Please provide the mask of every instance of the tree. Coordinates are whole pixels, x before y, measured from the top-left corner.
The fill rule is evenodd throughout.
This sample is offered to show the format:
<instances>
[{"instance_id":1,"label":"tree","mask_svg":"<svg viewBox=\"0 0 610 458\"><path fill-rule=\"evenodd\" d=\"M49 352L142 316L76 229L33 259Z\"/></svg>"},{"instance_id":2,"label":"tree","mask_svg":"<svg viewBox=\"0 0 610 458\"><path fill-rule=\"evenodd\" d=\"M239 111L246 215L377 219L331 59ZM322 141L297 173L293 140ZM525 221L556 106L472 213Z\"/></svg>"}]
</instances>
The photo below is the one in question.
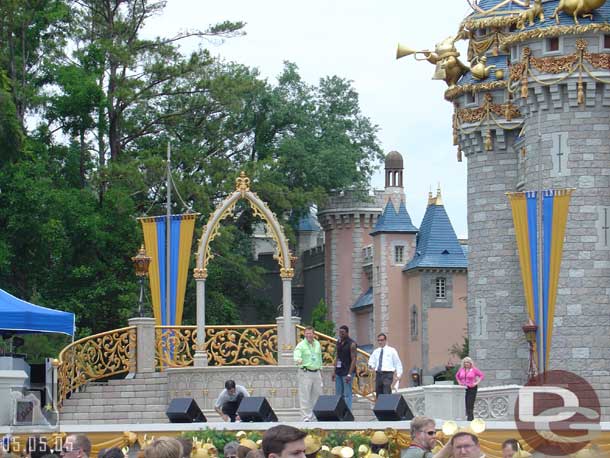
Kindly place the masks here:
<instances>
[{"instance_id":1,"label":"tree","mask_svg":"<svg viewBox=\"0 0 610 458\"><path fill-rule=\"evenodd\" d=\"M142 240L136 216L164 213L166 144L172 140L172 177L177 189L175 213L191 208L202 213L202 222L234 188L234 178L244 169L252 179L252 188L267 202L292 238L291 222L314 203L321 203L331 190L358 187L367 181L381 152L376 136L377 128L361 113L356 92L349 81L336 77L323 78L316 86L303 82L295 65L288 62L276 81L263 80L255 69L214 58L204 48L183 56L176 45L185 37L224 38L242 33L243 24L225 22L200 31L188 31L176 36L144 40L140 33L147 18L162 11L165 2L146 0L6 0L0 4L0 127L0 146L11 152L0 159L0 285L26 300L35 298L37 303L75 312L80 335L122 326L136 308L138 288L130 260ZM263 279L261 270L248 267L254 213L247 205L238 205L233 221L227 221L213 246L216 257L210 265L207 286L208 322L220 324L238 323L240 307L248 302ZM193 322L195 297L193 280L188 283L185 319ZM37 124L28 131L21 128L24 120L36 109L38 116L27 125ZM276 312L269 304L257 303L264 315Z\"/></svg>"},{"instance_id":2,"label":"tree","mask_svg":"<svg viewBox=\"0 0 610 458\"><path fill-rule=\"evenodd\" d=\"M69 12L68 6L64 0L3 0L0 4L0 68L4 69L11 82L11 93L20 127L24 128L26 115L41 104L40 91L46 82L45 77L45 61L53 57L65 46L66 28Z\"/></svg>"},{"instance_id":3,"label":"tree","mask_svg":"<svg viewBox=\"0 0 610 458\"><path fill-rule=\"evenodd\" d=\"M334 336L335 330L335 322L328 320L328 309L325 302L322 298L312 311L311 327L312 325L316 331L330 336Z\"/></svg>"}]
</instances>

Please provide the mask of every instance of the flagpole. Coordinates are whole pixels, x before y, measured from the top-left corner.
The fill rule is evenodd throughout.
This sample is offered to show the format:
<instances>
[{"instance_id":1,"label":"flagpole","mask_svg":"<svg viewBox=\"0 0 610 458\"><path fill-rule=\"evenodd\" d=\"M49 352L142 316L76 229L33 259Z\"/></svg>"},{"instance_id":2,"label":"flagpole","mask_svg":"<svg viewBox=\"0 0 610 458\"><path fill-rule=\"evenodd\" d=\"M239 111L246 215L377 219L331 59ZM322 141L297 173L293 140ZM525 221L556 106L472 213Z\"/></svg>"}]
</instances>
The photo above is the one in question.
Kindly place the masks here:
<instances>
[{"instance_id":1,"label":"flagpole","mask_svg":"<svg viewBox=\"0 0 610 458\"><path fill-rule=\"evenodd\" d=\"M170 285L171 287L170 274L171 238L171 162L171 142L168 141L167 148L167 182L166 186L167 190L166 209L166 272L165 278L166 282L166 325L171 325L170 314L171 310L170 301L171 294L170 293Z\"/></svg>"},{"instance_id":2,"label":"flagpole","mask_svg":"<svg viewBox=\"0 0 610 458\"><path fill-rule=\"evenodd\" d=\"M543 196L542 167L543 163L542 158L542 145L541 122L541 109L538 112L538 187L536 200L538 233L537 234L537 245L538 267L537 277L538 287L538 315L539 319L538 328L540 331L540 342L538 342L538 365L539 371L543 373L546 369L545 364L546 346L545 323L543 297L543 268L543 258L544 254L543 247Z\"/></svg>"}]
</instances>

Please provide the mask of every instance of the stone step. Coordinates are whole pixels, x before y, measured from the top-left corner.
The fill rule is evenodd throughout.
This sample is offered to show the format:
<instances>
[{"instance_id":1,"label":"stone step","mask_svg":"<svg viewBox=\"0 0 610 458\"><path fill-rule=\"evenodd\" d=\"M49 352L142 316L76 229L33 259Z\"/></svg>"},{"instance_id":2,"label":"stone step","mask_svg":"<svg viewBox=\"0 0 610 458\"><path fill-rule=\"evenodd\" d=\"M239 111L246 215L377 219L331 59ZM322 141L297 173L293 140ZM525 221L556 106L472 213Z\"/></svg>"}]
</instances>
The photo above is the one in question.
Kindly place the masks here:
<instances>
[{"instance_id":1,"label":"stone step","mask_svg":"<svg viewBox=\"0 0 610 458\"><path fill-rule=\"evenodd\" d=\"M100 383L91 383L71 395L70 399L65 400L60 415L60 421L65 424L156 423L168 423L166 412L170 400L168 390L167 374L163 373L148 374L132 379L118 379ZM355 397L353 401L352 412L356 421L368 421L375 420L373 410L373 403L366 399ZM279 421L301 421L301 416L298 408L274 409ZM222 422L220 416L212 409L203 409L208 422Z\"/></svg>"}]
</instances>

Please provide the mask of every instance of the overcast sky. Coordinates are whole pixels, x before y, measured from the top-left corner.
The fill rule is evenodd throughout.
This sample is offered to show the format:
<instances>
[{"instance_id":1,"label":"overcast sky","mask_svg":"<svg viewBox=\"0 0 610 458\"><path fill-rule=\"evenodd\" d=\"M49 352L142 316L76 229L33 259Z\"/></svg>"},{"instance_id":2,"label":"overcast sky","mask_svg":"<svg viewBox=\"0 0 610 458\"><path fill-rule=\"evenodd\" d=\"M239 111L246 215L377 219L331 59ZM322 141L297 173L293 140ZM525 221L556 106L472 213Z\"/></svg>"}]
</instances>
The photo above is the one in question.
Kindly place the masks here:
<instances>
[{"instance_id":1,"label":"overcast sky","mask_svg":"<svg viewBox=\"0 0 610 458\"><path fill-rule=\"evenodd\" d=\"M452 106L442 98L446 87L444 81L431 81L434 67L426 62L415 62L412 57L394 60L398 41L416 49L433 48L434 44L457 32L459 23L470 11L465 0L439 0L435 2L407 0L311 0L304 2L269 0L169 0L162 16L151 19L147 25L147 35L168 36L185 29L205 29L208 25L227 20L246 22L246 35L209 46L211 52L226 59L258 68L263 76L273 81L283 68L283 61L288 60L297 64L304 79L314 85L322 76L337 75L351 80L360 96L360 105L364 114L380 127L379 137L385 153L397 149L405 159L404 183L408 210L415 224L419 226L426 208L428 191L440 182L445 206L458 236L467 237L466 208L466 162L458 163L451 130ZM381 171L372 181L375 188L383 188L383 176Z\"/></svg>"}]
</instances>

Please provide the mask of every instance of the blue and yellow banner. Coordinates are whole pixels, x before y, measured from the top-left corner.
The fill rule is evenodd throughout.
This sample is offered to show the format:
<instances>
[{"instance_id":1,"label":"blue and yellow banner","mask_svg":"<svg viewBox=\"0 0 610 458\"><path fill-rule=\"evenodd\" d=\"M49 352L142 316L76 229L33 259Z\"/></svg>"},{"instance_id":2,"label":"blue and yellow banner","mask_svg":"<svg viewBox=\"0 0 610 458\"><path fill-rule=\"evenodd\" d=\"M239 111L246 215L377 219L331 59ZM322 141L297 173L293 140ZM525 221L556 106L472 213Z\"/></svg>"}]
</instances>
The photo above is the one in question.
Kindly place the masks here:
<instances>
[{"instance_id":1,"label":"blue and yellow banner","mask_svg":"<svg viewBox=\"0 0 610 458\"><path fill-rule=\"evenodd\" d=\"M153 312L157 325L181 325L186 285L195 221L198 214L171 215L170 232L170 258L169 267L167 261L166 241L167 216L140 218L143 229L146 254L152 258L149 268L149 275ZM170 286L169 317L167 305L167 275L169 275Z\"/></svg>"},{"instance_id":2,"label":"blue and yellow banner","mask_svg":"<svg viewBox=\"0 0 610 458\"><path fill-rule=\"evenodd\" d=\"M547 190L540 192L532 191L508 194L511 204L527 312L530 319L538 325L536 347L539 371L547 370L551 347L558 283L563 250L563 244L572 189L561 190ZM541 217L541 223L539 223L539 210Z\"/></svg>"}]
</instances>

